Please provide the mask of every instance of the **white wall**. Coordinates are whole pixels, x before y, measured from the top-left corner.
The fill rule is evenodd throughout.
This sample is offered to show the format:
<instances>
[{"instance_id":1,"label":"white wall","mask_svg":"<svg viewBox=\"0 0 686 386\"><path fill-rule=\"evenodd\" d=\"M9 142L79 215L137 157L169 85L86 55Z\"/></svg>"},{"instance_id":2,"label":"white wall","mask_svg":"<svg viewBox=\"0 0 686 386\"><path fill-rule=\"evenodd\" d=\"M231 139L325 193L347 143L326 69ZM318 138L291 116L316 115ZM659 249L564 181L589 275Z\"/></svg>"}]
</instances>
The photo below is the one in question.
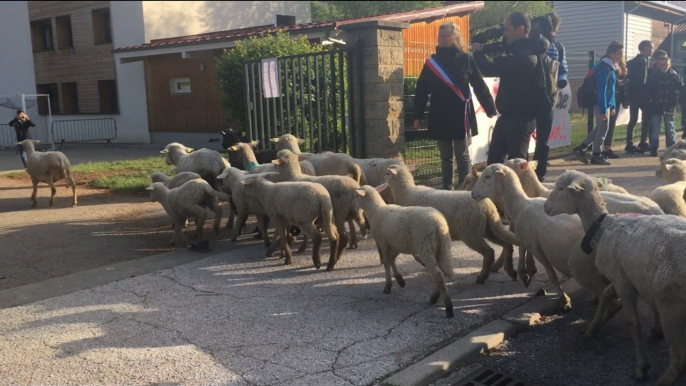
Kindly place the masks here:
<instances>
[{"instance_id":1,"label":"white wall","mask_svg":"<svg viewBox=\"0 0 686 386\"><path fill-rule=\"evenodd\" d=\"M143 1L143 12L145 20L145 42L156 39L182 36L264 25L276 24L276 14L296 16L296 24L311 22L310 1L164 1Z\"/></svg>"},{"instance_id":2,"label":"white wall","mask_svg":"<svg viewBox=\"0 0 686 386\"><path fill-rule=\"evenodd\" d=\"M21 94L36 94L35 77L27 1L2 1L0 7L0 95Z\"/></svg>"},{"instance_id":3,"label":"white wall","mask_svg":"<svg viewBox=\"0 0 686 386\"><path fill-rule=\"evenodd\" d=\"M638 54L638 44L644 40L651 40L652 34L652 23L651 19L646 18L634 15L626 15L625 18L627 20L625 32L625 58L630 59Z\"/></svg>"},{"instance_id":4,"label":"white wall","mask_svg":"<svg viewBox=\"0 0 686 386\"><path fill-rule=\"evenodd\" d=\"M150 135L148 123L146 90L145 83L144 61L121 65L115 53L115 67L118 90L120 114L111 116L117 119L117 143L150 143ZM145 32L143 18L143 10L141 2L111 1L110 5L113 39L113 47L122 47L143 44L145 39Z\"/></svg>"}]
</instances>

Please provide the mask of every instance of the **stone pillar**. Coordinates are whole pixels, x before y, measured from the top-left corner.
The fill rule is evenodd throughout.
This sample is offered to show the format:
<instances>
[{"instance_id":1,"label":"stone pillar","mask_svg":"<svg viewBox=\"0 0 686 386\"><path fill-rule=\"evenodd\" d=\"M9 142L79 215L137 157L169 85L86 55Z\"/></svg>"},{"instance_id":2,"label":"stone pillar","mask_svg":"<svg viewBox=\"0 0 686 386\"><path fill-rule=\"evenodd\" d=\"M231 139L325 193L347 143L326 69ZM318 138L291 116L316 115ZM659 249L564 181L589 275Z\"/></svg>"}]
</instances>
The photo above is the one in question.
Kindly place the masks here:
<instances>
[{"instance_id":1,"label":"stone pillar","mask_svg":"<svg viewBox=\"0 0 686 386\"><path fill-rule=\"evenodd\" d=\"M354 105L353 138L354 142L352 155L357 158L387 158L402 159L404 151L404 136L402 127L403 113L403 44L402 29L410 28L408 23L374 20L339 26L339 29L346 31L346 45L354 50L352 67L353 75L348 81L349 87L352 83ZM358 59L357 55L362 55L361 67Z\"/></svg>"}]
</instances>

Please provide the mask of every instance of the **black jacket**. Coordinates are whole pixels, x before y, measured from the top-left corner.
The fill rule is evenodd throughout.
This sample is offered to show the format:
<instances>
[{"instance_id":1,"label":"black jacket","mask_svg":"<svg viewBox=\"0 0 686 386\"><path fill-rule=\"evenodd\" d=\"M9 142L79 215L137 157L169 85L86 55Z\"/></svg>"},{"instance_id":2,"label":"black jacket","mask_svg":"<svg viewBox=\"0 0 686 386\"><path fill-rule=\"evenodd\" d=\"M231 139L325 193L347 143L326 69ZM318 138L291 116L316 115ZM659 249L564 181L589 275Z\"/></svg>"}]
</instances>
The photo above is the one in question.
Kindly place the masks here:
<instances>
[{"instance_id":1,"label":"black jacket","mask_svg":"<svg viewBox=\"0 0 686 386\"><path fill-rule=\"evenodd\" d=\"M492 62L487 59L482 51L475 52L474 57L479 68L485 76L500 78L499 88L496 100L496 106L500 114L506 116L519 116L533 119L535 115L535 107L532 103L536 68L538 61L538 55L545 54L550 43L539 36L533 36L519 40L508 46L506 51Z\"/></svg>"},{"instance_id":2,"label":"black jacket","mask_svg":"<svg viewBox=\"0 0 686 386\"><path fill-rule=\"evenodd\" d=\"M684 84L680 75L674 70L670 68L666 73L659 70L651 72L646 85L649 99L649 109L650 115L675 114L677 104L679 100L679 95Z\"/></svg>"},{"instance_id":3,"label":"black jacket","mask_svg":"<svg viewBox=\"0 0 686 386\"><path fill-rule=\"evenodd\" d=\"M429 111L428 134L430 138L440 140L457 140L464 139L466 132L464 123L465 103L425 64L423 69L417 81L414 104L414 119L422 119L428 99L430 93L431 99ZM459 50L455 47L437 47L435 56L448 70L462 92L469 91L470 83L477 98L487 114L496 115L493 99L472 56ZM473 102L470 107L470 131L472 136L476 136L478 132Z\"/></svg>"},{"instance_id":4,"label":"black jacket","mask_svg":"<svg viewBox=\"0 0 686 386\"><path fill-rule=\"evenodd\" d=\"M629 82L626 87L628 96L631 101L638 101L642 98L645 99L646 86L649 70L649 59L645 56L639 53L637 56L627 62L628 73L627 78Z\"/></svg>"},{"instance_id":5,"label":"black jacket","mask_svg":"<svg viewBox=\"0 0 686 386\"><path fill-rule=\"evenodd\" d=\"M35 127L35 125L30 119L22 123L15 119L9 122L9 126L14 127L16 132L17 141L20 142L27 139L28 131L29 127Z\"/></svg>"}]
</instances>

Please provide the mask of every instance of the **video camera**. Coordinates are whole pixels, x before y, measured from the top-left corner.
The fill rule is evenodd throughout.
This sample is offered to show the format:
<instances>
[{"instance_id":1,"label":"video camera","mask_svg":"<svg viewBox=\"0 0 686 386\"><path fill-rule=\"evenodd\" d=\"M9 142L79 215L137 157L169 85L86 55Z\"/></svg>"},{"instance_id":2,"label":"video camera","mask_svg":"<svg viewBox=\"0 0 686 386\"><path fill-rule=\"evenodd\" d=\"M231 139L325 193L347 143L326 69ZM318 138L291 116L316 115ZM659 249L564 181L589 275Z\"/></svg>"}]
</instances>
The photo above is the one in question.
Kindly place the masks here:
<instances>
[{"instance_id":1,"label":"video camera","mask_svg":"<svg viewBox=\"0 0 686 386\"><path fill-rule=\"evenodd\" d=\"M502 24L499 26L490 28L484 31L474 35L470 40L474 43L484 44L483 49L484 54L488 55L491 54L496 54L504 51L506 47L506 43L502 37L504 29ZM493 41L492 43L486 44L489 41Z\"/></svg>"},{"instance_id":2,"label":"video camera","mask_svg":"<svg viewBox=\"0 0 686 386\"><path fill-rule=\"evenodd\" d=\"M552 33L553 27L552 22L549 16L545 15L546 16L539 16L532 19L532 26L530 36L534 36L539 35L543 37L549 41L552 41Z\"/></svg>"}]
</instances>

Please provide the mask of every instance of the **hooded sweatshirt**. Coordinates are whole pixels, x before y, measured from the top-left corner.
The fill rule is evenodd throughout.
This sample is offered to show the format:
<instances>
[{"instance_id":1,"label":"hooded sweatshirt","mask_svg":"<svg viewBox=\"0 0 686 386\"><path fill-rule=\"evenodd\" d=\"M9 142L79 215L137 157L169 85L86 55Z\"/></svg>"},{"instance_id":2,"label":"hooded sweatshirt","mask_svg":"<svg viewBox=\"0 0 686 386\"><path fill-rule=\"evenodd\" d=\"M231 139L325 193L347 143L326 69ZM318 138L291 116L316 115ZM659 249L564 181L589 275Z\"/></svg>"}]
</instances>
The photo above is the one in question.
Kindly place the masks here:
<instances>
[{"instance_id":1,"label":"hooded sweatshirt","mask_svg":"<svg viewBox=\"0 0 686 386\"><path fill-rule=\"evenodd\" d=\"M597 105L601 114L605 114L608 113L608 108L616 109L617 106L615 96L616 91L615 87L616 83L616 72L618 68L610 59L605 57L593 67L596 87Z\"/></svg>"},{"instance_id":2,"label":"hooded sweatshirt","mask_svg":"<svg viewBox=\"0 0 686 386\"><path fill-rule=\"evenodd\" d=\"M491 62L487 59L482 51L474 52L474 58L480 70L485 76L496 77L500 78L498 93L495 101L498 112L504 116L518 116L533 119L535 115L535 107L532 103L535 77L535 70L538 63L538 55L545 54L549 46L549 42L539 36L533 36L521 39L508 46L505 53Z\"/></svg>"}]
</instances>

